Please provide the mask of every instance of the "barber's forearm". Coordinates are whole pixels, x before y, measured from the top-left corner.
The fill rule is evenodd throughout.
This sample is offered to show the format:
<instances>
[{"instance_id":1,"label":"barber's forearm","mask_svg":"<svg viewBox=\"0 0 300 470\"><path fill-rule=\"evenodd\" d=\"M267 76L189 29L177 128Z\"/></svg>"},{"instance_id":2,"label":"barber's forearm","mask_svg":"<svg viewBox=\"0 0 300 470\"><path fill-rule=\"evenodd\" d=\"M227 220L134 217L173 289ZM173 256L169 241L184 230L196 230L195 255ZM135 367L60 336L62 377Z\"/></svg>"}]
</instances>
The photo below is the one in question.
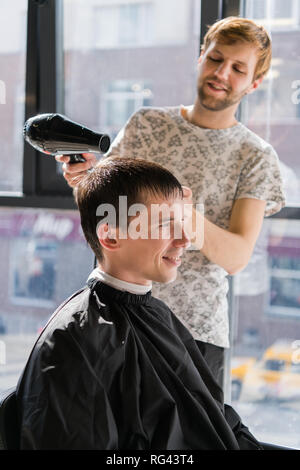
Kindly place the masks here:
<instances>
[{"instance_id":1,"label":"barber's forearm","mask_svg":"<svg viewBox=\"0 0 300 470\"><path fill-rule=\"evenodd\" d=\"M253 248L245 238L238 234L229 231L219 227L207 219L201 214L197 213L197 224L195 224L195 216L194 221L193 232L196 234L197 229L197 236L193 236L191 240L195 246L199 248L204 255L212 262L220 266L228 272L228 274L232 275L243 269L248 263L252 253ZM202 234L198 234L200 230Z\"/></svg>"}]
</instances>

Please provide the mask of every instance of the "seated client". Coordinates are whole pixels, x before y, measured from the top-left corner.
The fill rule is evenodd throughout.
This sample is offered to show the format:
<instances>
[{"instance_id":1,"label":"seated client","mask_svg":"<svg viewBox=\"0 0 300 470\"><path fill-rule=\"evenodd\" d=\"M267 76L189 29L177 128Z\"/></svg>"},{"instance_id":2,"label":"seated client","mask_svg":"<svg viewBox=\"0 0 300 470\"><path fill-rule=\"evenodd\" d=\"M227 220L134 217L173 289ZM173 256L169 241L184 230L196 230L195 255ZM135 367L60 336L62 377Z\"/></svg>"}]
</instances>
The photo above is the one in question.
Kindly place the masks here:
<instances>
[{"instance_id":1,"label":"seated client","mask_svg":"<svg viewBox=\"0 0 300 470\"><path fill-rule=\"evenodd\" d=\"M21 431L20 449L162 450L196 449L261 449L260 445L244 425L235 411L223 402L222 392L209 370L192 336L165 304L151 295L151 282L167 283L175 279L180 260L189 244L189 239L184 222L184 199L181 185L170 172L156 164L137 159L115 158L106 159L82 180L76 190L76 200L79 208L83 232L98 261L98 267L91 273L86 286L66 300L54 313L36 341L17 388L17 399Z\"/></svg>"}]
</instances>

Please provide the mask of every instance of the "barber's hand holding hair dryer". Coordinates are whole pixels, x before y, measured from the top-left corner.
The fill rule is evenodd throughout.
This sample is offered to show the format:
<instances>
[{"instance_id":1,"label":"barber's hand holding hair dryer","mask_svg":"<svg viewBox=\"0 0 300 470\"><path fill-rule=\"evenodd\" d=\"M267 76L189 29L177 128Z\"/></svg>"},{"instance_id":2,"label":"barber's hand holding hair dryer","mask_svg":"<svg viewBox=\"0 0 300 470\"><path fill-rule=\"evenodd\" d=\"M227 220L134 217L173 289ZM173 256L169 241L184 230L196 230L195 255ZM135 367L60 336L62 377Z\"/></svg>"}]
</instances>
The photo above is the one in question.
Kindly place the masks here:
<instances>
[{"instance_id":1,"label":"barber's hand holding hair dryer","mask_svg":"<svg viewBox=\"0 0 300 470\"><path fill-rule=\"evenodd\" d=\"M68 163L76 163L76 176L81 176L86 173L86 170L94 166L97 160L95 155L88 152L102 153L106 153L110 146L110 137L106 134L97 133L79 123L73 121L63 115L56 113L47 113L34 116L30 118L25 122L23 132L25 140L36 149L41 152L48 155L57 156L58 161ZM73 181L74 187L77 181Z\"/></svg>"},{"instance_id":2,"label":"barber's hand holding hair dryer","mask_svg":"<svg viewBox=\"0 0 300 470\"><path fill-rule=\"evenodd\" d=\"M64 175L70 186L76 186L77 182L76 177L80 177L84 175L88 169L92 168L96 164L97 159L94 153L88 152L102 153L106 153L110 146L110 137L106 134L97 133L79 123L73 121L63 115L56 113L44 113L32 117L27 120L24 125L23 134L26 141L37 150L45 154L55 156L57 161L67 163L76 163L75 173L75 177ZM183 186L184 198L188 200L192 203L192 193L190 188Z\"/></svg>"},{"instance_id":3,"label":"barber's hand holding hair dryer","mask_svg":"<svg viewBox=\"0 0 300 470\"><path fill-rule=\"evenodd\" d=\"M72 164L76 163L74 170L74 176L70 175L70 167L68 167L68 174L64 173L64 176L70 186L75 187L81 177L85 175L87 170L91 169L98 162L95 153L106 153L110 146L110 137L106 134L97 133L79 123L73 121L63 115L56 113L45 113L31 117L24 123L23 134L26 141L37 150L48 155L55 156L57 161ZM192 193L190 188L183 186L183 192L186 202L192 203Z\"/></svg>"}]
</instances>

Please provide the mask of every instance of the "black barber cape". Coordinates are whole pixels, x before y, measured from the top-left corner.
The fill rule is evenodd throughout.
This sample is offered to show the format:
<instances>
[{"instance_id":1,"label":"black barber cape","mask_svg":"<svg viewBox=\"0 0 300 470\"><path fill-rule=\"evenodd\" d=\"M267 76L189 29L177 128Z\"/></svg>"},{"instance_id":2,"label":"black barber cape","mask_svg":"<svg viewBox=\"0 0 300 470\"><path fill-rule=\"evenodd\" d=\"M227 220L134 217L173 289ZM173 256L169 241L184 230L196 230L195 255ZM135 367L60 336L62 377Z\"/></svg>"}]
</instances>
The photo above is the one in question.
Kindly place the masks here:
<instances>
[{"instance_id":1,"label":"black barber cape","mask_svg":"<svg viewBox=\"0 0 300 470\"><path fill-rule=\"evenodd\" d=\"M222 391L214 380L192 336L164 303L153 297L150 292L144 295L137 295L117 290L97 280L92 280L86 288L76 293L54 313L35 345L18 385L17 396L21 426L21 449L87 449L110 450L248 449L259 450L260 446L232 408L223 404Z\"/></svg>"}]
</instances>

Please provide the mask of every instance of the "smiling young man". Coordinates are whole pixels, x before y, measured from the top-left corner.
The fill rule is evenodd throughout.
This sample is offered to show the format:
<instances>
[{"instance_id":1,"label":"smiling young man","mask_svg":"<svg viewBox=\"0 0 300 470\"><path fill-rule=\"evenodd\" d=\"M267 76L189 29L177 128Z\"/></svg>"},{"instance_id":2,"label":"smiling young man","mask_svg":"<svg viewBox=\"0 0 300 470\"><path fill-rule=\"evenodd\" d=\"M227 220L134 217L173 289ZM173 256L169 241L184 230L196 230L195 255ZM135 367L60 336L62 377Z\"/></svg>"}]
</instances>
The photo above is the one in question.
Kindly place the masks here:
<instances>
[{"instance_id":1,"label":"smiling young man","mask_svg":"<svg viewBox=\"0 0 300 470\"><path fill-rule=\"evenodd\" d=\"M109 155L140 157L159 163L170 170L185 188L185 196L196 204L203 204L205 216L201 215L204 227L204 241L197 251L188 249L183 257L176 281L170 285L156 285L153 290L156 296L165 301L171 308L189 327L218 381L222 383L224 348L229 346L229 332L227 298L228 285L227 274L234 275L248 264L265 216L269 216L280 210L285 203L277 153L270 145L237 121L236 114L239 104L243 97L255 91L268 71L271 60L271 41L265 29L249 19L230 17L216 23L207 30L198 64L197 90L194 105L159 108L144 108L135 113L120 132L110 150ZM64 175L70 186L75 186L87 169L96 163L95 157L87 155L87 163L72 165L64 164ZM58 161L67 162L69 157L58 157Z\"/></svg>"},{"instance_id":2,"label":"smiling young man","mask_svg":"<svg viewBox=\"0 0 300 470\"><path fill-rule=\"evenodd\" d=\"M81 224L87 240L93 246L97 258L101 266L102 271L120 280L152 288L152 282L167 283L175 280L177 275L177 269L180 265L184 249L190 245L190 240L186 232L184 216L184 202L182 189L179 182L175 192L174 188L169 189L168 175L173 185L176 179L165 170L149 162L115 159L102 161L99 173L109 173L110 182L103 183L106 193L103 197L101 192L92 192L90 188L91 184L78 188L76 198L79 206L81 217ZM108 212L112 208L112 213L107 215L104 220L108 219L108 223L98 222L96 227L96 218L91 218L91 212L102 213ZM126 207L116 203L120 195L119 191L123 191L122 196L126 195ZM162 189L155 191L155 187L164 188L165 194ZM121 186L119 181L123 178L124 182ZM128 214L121 213L124 208ZM136 188L142 188L139 193ZM116 169L114 174L114 164Z\"/></svg>"},{"instance_id":3,"label":"smiling young man","mask_svg":"<svg viewBox=\"0 0 300 470\"><path fill-rule=\"evenodd\" d=\"M76 189L76 198L80 212L82 229L100 264L89 277L88 286L71 296L53 315L35 344L17 388L17 396L21 435L20 449L39 449L148 450L237 450L241 449L260 450L261 446L241 422L239 417L230 406L224 405L222 391L211 374L192 336L165 304L151 295L152 281L168 283L175 280L182 252L191 243L185 231L184 203L181 185L171 173L156 164L137 159L104 159L94 171L86 176ZM128 217L124 224L124 214L119 211L119 198L126 195L128 206ZM160 217L153 217L153 210L162 207Z\"/></svg>"}]
</instances>

